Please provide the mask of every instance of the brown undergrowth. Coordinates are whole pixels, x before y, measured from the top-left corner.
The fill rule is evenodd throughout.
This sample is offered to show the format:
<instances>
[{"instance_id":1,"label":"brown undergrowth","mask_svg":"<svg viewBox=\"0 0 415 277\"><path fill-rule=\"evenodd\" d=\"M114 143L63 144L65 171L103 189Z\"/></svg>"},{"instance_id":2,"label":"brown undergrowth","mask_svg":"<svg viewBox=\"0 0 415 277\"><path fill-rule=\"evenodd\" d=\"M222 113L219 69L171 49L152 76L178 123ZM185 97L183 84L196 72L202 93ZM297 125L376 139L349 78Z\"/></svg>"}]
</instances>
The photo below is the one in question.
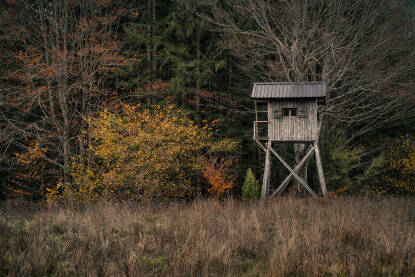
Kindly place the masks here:
<instances>
[{"instance_id":1,"label":"brown undergrowth","mask_svg":"<svg viewBox=\"0 0 415 277\"><path fill-rule=\"evenodd\" d=\"M45 206L31 203L13 202L0 202L0 275L11 276L259 276L415 276L415 200L407 198L340 198L324 200L288 198L273 199L264 203L255 202L200 200L189 203L150 204L124 203L99 203L83 205L51 205Z\"/></svg>"}]
</instances>

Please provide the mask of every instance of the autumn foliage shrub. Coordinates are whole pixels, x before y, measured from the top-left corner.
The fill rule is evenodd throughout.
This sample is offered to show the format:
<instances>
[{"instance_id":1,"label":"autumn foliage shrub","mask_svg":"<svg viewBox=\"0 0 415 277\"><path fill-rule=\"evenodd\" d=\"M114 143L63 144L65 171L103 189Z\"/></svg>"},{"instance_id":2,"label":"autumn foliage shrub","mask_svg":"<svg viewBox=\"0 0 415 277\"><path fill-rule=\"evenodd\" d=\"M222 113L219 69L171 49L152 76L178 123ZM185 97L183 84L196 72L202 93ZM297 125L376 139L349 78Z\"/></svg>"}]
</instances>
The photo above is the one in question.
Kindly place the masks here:
<instances>
[{"instance_id":1,"label":"autumn foliage shrub","mask_svg":"<svg viewBox=\"0 0 415 277\"><path fill-rule=\"evenodd\" d=\"M11 181L11 185L7 188L8 196L14 198L20 198L37 199L41 198L45 186L43 181L43 177L47 171L47 167L43 158L48 148L41 147L39 143L31 143L26 152L20 153L14 153L15 157L16 167L17 169Z\"/></svg>"},{"instance_id":2,"label":"autumn foliage shrub","mask_svg":"<svg viewBox=\"0 0 415 277\"><path fill-rule=\"evenodd\" d=\"M388 169L387 175L385 177L386 185L381 192L388 192L410 194L415 194L415 137L407 135L402 138L402 142L397 145L390 148L386 153L385 158L385 162Z\"/></svg>"},{"instance_id":3,"label":"autumn foliage shrub","mask_svg":"<svg viewBox=\"0 0 415 277\"><path fill-rule=\"evenodd\" d=\"M208 191L215 198L219 199L221 196L230 191L233 186L234 182L234 176L229 172L230 170L231 161L226 161L222 159L214 158L210 158L207 162L204 168L203 175L211 186Z\"/></svg>"},{"instance_id":4,"label":"autumn foliage shrub","mask_svg":"<svg viewBox=\"0 0 415 277\"><path fill-rule=\"evenodd\" d=\"M181 112L172 106L168 107L155 106L150 109L143 109L139 106L131 106L125 105L119 115L108 111L101 112L97 117L89 118L91 143L87 156L77 157L72 163L71 170L72 184L64 184L64 196L77 199L113 198L147 200L158 199L189 198L201 188L195 185L202 175L210 156L232 150L236 143L229 140L217 141L213 139L213 133L211 123L199 127Z\"/></svg>"}]
</instances>

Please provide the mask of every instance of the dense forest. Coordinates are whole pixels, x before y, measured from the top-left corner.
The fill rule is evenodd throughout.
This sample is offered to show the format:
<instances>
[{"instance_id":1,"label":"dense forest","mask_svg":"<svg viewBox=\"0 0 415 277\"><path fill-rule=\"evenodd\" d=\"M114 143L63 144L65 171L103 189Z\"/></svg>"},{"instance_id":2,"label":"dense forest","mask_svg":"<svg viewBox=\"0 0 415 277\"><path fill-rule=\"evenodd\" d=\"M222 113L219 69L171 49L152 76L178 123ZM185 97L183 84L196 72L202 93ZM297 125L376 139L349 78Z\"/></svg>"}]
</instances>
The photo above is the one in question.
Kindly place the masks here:
<instances>
[{"instance_id":1,"label":"dense forest","mask_svg":"<svg viewBox=\"0 0 415 277\"><path fill-rule=\"evenodd\" d=\"M325 81L328 89L326 105L321 112L324 116L320 144L327 187L330 193L357 194L415 194L415 1L405 0L124 0L0 0L0 199L19 198L38 200L61 198L86 199L106 198L147 200L190 199L201 196L222 197L230 194L241 197L243 183L255 184L262 177L263 154L252 139L254 112L254 103L250 96L253 82L292 82ZM288 174L275 162L271 184L276 185ZM296 154L292 146L282 145L279 150L293 162ZM317 173L310 171L308 178L311 187L317 187Z\"/></svg>"}]
</instances>

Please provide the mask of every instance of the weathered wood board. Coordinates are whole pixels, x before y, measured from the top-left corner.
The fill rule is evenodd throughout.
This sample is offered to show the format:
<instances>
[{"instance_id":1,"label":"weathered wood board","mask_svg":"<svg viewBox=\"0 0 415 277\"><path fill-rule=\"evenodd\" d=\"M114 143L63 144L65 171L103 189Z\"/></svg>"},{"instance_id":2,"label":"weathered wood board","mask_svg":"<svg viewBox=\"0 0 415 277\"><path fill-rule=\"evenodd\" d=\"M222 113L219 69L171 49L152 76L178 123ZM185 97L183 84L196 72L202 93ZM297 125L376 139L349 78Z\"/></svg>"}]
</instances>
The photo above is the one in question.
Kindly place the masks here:
<instances>
[{"instance_id":1,"label":"weathered wood board","mask_svg":"<svg viewBox=\"0 0 415 277\"><path fill-rule=\"evenodd\" d=\"M317 115L318 109L316 99L304 99L306 100L298 99L293 100L287 99L282 100L280 99L277 101L269 101L268 106L268 118L269 122L268 129L268 139L272 141L313 141L318 139L318 132ZM282 116L278 114L284 109L288 108L292 108L297 109L297 116ZM303 116L298 115L299 110L303 112Z\"/></svg>"}]
</instances>

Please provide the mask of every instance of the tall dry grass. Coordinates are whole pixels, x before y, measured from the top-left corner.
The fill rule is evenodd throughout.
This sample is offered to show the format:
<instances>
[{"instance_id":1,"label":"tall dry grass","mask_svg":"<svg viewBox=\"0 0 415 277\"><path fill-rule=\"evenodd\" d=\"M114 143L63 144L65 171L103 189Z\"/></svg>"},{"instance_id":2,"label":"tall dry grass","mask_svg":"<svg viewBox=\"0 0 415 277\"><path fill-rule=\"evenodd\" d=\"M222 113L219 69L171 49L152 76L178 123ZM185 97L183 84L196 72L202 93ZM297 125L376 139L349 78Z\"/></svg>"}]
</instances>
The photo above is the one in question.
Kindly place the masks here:
<instances>
[{"instance_id":1,"label":"tall dry grass","mask_svg":"<svg viewBox=\"0 0 415 277\"><path fill-rule=\"evenodd\" d=\"M0 274L8 276L255 276L415 276L415 200L394 198L382 199L356 198L341 198L326 200L279 198L264 203L229 200L222 202L202 200L186 204L175 203L155 205L141 205L133 203L103 203L75 206L44 206L28 203L4 202L0 204Z\"/></svg>"}]
</instances>

